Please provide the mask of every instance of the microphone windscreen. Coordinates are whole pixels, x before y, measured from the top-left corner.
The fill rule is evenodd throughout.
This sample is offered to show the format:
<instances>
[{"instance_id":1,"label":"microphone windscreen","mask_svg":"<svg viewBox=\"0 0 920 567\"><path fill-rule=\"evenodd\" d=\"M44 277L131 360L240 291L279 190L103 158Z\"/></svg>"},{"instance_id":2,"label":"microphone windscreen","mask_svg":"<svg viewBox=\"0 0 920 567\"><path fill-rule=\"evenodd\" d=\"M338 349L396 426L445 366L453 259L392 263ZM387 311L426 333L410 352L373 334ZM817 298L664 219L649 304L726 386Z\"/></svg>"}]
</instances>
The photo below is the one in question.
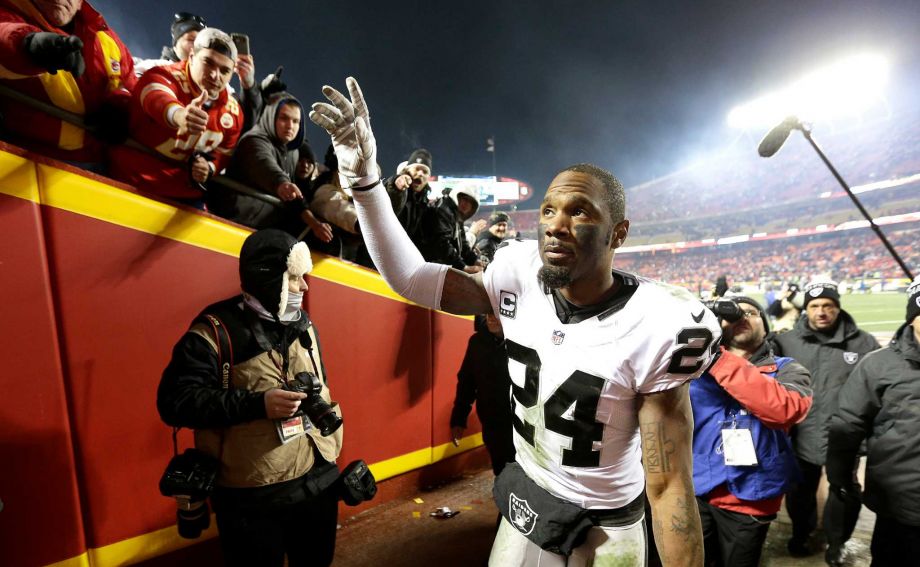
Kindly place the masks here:
<instances>
[{"instance_id":1,"label":"microphone windscreen","mask_svg":"<svg viewBox=\"0 0 920 567\"><path fill-rule=\"evenodd\" d=\"M788 117L782 122L767 133L761 141L758 147L758 152L761 157L769 158L779 151L787 139L793 128L799 124L798 119L794 117Z\"/></svg>"}]
</instances>

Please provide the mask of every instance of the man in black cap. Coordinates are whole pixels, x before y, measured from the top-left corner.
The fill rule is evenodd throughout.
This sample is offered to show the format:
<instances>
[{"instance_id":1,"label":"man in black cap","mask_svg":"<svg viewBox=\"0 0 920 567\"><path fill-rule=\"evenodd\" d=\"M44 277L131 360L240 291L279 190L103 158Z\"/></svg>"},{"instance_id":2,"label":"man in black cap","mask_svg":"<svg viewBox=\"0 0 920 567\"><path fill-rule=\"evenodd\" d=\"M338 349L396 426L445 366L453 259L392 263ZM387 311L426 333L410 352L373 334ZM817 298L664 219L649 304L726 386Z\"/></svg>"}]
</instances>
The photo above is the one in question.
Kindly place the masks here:
<instances>
[{"instance_id":1,"label":"man in black cap","mask_svg":"<svg viewBox=\"0 0 920 567\"><path fill-rule=\"evenodd\" d=\"M489 218L487 231L480 234L476 242L476 247L480 253L487 261L491 262L498 246L506 238L510 218L507 213L498 211L491 214Z\"/></svg>"},{"instance_id":2,"label":"man in black cap","mask_svg":"<svg viewBox=\"0 0 920 567\"><path fill-rule=\"evenodd\" d=\"M842 499L859 502L860 488L853 476L861 442L868 437L865 502L877 515L871 545L872 565L881 567L907 565L920 558L920 446L916 441L920 436L920 414L915 410L920 404L920 276L907 289L908 299L906 321L896 332L888 346L863 358L840 391L839 406L831 421L827 455L827 474L832 492Z\"/></svg>"},{"instance_id":3,"label":"man in black cap","mask_svg":"<svg viewBox=\"0 0 920 567\"><path fill-rule=\"evenodd\" d=\"M399 221L417 248L421 249L423 245L422 220L430 206L429 199L430 186L428 182L432 172L432 156L426 149L420 148L413 151L406 162L402 162L397 168L397 174L385 180L383 184L389 196L394 211Z\"/></svg>"},{"instance_id":4,"label":"man in black cap","mask_svg":"<svg viewBox=\"0 0 920 567\"><path fill-rule=\"evenodd\" d=\"M158 388L157 405L161 418L170 426L194 428L196 448L220 461L213 500L225 562L232 565L282 565L286 554L290 565L329 565L334 557L338 495L331 488L339 475L335 461L342 447L343 432L340 419L325 428L301 413L301 402L309 396L290 387L309 382L326 404L332 405L336 416L341 416L340 408L331 399L316 329L301 306L312 264L308 247L281 230L267 229L248 236L239 255L242 295L208 306L178 342Z\"/></svg>"},{"instance_id":5,"label":"man in black cap","mask_svg":"<svg viewBox=\"0 0 920 567\"><path fill-rule=\"evenodd\" d=\"M794 447L804 479L797 488L787 494L786 507L793 525L793 534L788 543L788 550L792 556L804 556L812 553L807 544L811 533L817 526L817 491L827 451L828 430L831 418L836 411L839 391L861 358L880 347L876 339L868 333L859 329L851 316L840 308L840 298L835 281L815 280L804 287L804 307L806 316L799 319L792 330L776 336L775 343L779 354L792 357L811 372L814 397L813 407L804 421L795 427L792 434ZM844 544L852 532L859 512L859 503L837 499L834 494L829 494L824 513L824 529L828 544L826 559L830 565L840 564ZM840 518L846 518L845 523L836 522Z\"/></svg>"}]
</instances>

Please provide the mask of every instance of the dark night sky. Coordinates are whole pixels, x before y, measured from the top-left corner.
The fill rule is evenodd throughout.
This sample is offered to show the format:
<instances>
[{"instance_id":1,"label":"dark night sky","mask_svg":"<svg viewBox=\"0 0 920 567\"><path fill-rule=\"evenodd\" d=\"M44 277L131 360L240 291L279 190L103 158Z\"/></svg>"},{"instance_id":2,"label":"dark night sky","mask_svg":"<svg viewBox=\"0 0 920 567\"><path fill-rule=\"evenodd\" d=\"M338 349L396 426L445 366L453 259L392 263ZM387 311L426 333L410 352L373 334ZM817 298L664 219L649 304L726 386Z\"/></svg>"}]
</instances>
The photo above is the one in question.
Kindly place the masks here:
<instances>
[{"instance_id":1,"label":"dark night sky","mask_svg":"<svg viewBox=\"0 0 920 567\"><path fill-rule=\"evenodd\" d=\"M201 14L214 27L249 34L260 78L282 63L289 89L307 105L318 99L323 83L342 87L347 74L358 78L368 100L385 176L416 146L428 147L434 155L434 173L490 175L491 155L484 151L487 136L496 136L498 173L531 183L540 196L555 171L574 162L589 161L613 170L628 187L673 171L690 159L739 135L725 127L725 117L731 107L791 81L807 70L863 48L881 52L892 62L891 97L913 101L920 75L919 2L824 1L620 2L456 2L368 1L292 2L95 0L96 5L137 57L157 57L168 36L173 12L183 10ZM310 124L307 135L320 155L329 141L324 132ZM752 150L761 133L753 133Z\"/></svg>"}]
</instances>

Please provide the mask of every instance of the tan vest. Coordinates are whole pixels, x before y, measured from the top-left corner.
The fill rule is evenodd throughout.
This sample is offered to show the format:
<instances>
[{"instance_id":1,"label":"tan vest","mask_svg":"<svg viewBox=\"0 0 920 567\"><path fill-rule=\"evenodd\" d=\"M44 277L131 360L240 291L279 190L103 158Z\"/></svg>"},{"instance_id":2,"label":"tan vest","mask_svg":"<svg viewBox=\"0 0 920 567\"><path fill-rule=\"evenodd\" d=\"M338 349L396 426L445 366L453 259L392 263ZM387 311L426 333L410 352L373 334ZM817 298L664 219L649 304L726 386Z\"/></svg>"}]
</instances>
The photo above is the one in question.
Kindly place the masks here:
<instances>
[{"instance_id":1,"label":"tan vest","mask_svg":"<svg viewBox=\"0 0 920 567\"><path fill-rule=\"evenodd\" d=\"M263 486L297 478L307 473L312 467L315 459L313 451L318 450L325 460L333 463L341 452L344 426L328 437L323 437L316 428L310 429L307 434L284 444L279 441L274 421L267 419L258 419L226 428L195 431L195 443L197 448L219 459L221 464L217 483L222 486L238 488ZM249 360L234 365L231 375L231 388L253 392L262 392L282 386L281 372L271 359L269 353L265 352ZM289 378L303 371L310 371L320 378L323 385L321 397L331 403L330 391L327 386L318 348L312 353L318 367L314 367L307 349L296 339L289 349ZM217 347L210 326L200 323L193 326L189 331L203 337L217 352ZM308 330L313 346L318 344L312 325ZM271 352L272 356L281 364L280 352ZM341 409L337 404L333 410L341 417Z\"/></svg>"}]
</instances>

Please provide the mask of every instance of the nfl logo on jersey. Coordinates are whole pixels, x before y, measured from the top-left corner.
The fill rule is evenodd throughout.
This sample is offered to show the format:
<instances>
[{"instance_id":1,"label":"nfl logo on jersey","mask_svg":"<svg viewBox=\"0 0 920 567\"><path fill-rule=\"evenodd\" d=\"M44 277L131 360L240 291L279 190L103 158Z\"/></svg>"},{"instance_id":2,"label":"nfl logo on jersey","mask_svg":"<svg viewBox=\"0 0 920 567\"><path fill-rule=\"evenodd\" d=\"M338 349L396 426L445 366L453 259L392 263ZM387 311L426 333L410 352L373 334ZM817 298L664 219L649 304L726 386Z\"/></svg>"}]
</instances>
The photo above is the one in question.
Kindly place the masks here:
<instances>
[{"instance_id":1,"label":"nfl logo on jersey","mask_svg":"<svg viewBox=\"0 0 920 567\"><path fill-rule=\"evenodd\" d=\"M519 498L512 492L509 497L509 513L511 522L519 531L525 535L530 534L534 528L538 514L531 508L526 500Z\"/></svg>"},{"instance_id":2,"label":"nfl logo on jersey","mask_svg":"<svg viewBox=\"0 0 920 567\"><path fill-rule=\"evenodd\" d=\"M561 345L564 339L565 335L562 331L558 330L554 330L552 334L552 341L554 345Z\"/></svg>"}]
</instances>

